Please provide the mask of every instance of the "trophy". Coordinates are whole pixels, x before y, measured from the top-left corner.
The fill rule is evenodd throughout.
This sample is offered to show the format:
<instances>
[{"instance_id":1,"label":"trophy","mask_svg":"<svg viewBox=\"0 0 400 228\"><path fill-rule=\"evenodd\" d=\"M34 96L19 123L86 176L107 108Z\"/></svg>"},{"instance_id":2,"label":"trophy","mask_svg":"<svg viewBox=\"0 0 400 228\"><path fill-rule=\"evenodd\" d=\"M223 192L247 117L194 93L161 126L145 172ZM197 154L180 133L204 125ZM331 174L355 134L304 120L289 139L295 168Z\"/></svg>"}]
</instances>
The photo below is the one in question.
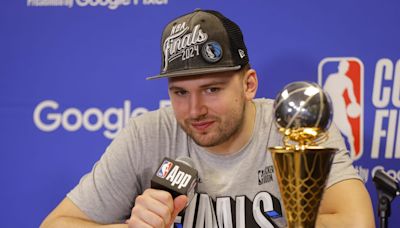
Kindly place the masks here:
<instances>
[{"instance_id":1,"label":"trophy","mask_svg":"<svg viewBox=\"0 0 400 228\"><path fill-rule=\"evenodd\" d=\"M329 97L318 84L311 82L294 82L287 85L277 96L274 104L275 116L275 121L280 132L283 136L283 146L272 147L268 148L271 152L279 186L285 209L285 214L288 225L288 228L303 228L314 227L327 178L329 174L333 158L337 149L333 148L325 148L318 145L328 138L327 130L331 124L332 114L331 102Z\"/></svg>"}]
</instances>

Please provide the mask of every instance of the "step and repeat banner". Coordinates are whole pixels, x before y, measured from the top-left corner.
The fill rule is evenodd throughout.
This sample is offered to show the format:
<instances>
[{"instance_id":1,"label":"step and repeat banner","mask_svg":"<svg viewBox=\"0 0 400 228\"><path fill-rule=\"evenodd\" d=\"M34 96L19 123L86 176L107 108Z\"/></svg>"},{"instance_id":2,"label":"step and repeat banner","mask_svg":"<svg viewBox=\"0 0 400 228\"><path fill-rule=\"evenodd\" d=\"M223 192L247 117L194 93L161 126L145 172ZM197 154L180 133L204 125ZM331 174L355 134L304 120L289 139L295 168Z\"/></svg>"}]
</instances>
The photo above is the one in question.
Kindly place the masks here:
<instances>
[{"instance_id":1,"label":"step and repeat banner","mask_svg":"<svg viewBox=\"0 0 400 228\"><path fill-rule=\"evenodd\" d=\"M197 8L218 10L239 24L243 31L252 66L257 70L260 84L257 96L273 98L289 82L302 80L318 82L331 94L334 108L334 120L341 131L356 166L365 182L377 211L377 193L371 177L378 170L383 170L395 179L400 181L400 1L311 1L233 0L227 1L195 0L10 0L0 2L0 173L0 207L0 227L38 227L45 216L57 205L99 158L107 146L130 118L169 105L166 80L145 81L145 78L159 73L161 61L161 33L165 25L172 19ZM400 226L400 199L394 199L392 206L392 215L389 220L390 227Z\"/></svg>"}]
</instances>

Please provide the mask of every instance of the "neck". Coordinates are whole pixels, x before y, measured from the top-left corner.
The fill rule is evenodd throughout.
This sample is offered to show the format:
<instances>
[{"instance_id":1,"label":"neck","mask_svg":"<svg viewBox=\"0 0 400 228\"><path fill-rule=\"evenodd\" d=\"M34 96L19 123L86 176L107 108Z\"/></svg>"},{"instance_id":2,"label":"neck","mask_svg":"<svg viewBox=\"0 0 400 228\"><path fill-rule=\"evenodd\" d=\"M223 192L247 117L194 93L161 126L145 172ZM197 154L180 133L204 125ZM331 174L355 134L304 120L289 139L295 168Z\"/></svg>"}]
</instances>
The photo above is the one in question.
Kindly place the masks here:
<instances>
[{"instance_id":1,"label":"neck","mask_svg":"<svg viewBox=\"0 0 400 228\"><path fill-rule=\"evenodd\" d=\"M236 134L235 134L229 139L223 143L213 147L204 148L208 151L214 154L223 155L227 155L236 153L248 143L252 135L255 123L256 107L253 101L247 101L244 115L244 119L243 124Z\"/></svg>"}]
</instances>

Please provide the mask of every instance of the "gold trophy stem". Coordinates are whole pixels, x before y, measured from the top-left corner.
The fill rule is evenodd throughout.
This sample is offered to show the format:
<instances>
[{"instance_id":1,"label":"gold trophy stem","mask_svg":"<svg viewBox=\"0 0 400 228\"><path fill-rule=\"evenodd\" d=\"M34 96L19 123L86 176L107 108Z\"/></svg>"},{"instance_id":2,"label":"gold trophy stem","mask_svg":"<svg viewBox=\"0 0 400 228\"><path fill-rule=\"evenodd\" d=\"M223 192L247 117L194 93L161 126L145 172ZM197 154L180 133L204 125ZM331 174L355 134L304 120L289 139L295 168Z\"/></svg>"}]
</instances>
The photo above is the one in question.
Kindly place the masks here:
<instances>
[{"instance_id":1,"label":"gold trophy stem","mask_svg":"<svg viewBox=\"0 0 400 228\"><path fill-rule=\"evenodd\" d=\"M331 148L326 148L315 146L309 146L307 147L273 147L269 149L272 153L275 168L279 186L285 209L285 213L288 224L288 228L311 228L315 226L317 216L319 207L334 155L337 149Z\"/></svg>"}]
</instances>

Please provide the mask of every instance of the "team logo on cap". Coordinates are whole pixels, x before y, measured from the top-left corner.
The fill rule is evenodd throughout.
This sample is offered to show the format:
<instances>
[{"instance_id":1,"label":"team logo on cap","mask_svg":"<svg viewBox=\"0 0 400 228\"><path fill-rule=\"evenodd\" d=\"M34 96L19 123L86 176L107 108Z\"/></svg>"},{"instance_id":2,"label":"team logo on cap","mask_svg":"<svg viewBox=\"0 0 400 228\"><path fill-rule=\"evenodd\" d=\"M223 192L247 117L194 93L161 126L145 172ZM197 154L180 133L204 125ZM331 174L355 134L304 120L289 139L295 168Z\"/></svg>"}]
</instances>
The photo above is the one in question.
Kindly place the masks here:
<instances>
[{"instance_id":1,"label":"team logo on cap","mask_svg":"<svg viewBox=\"0 0 400 228\"><path fill-rule=\"evenodd\" d=\"M205 43L202 48L202 55L204 59L208 62L213 63L218 62L222 57L222 53L223 55L222 49L219 43L215 41L212 41Z\"/></svg>"}]
</instances>

